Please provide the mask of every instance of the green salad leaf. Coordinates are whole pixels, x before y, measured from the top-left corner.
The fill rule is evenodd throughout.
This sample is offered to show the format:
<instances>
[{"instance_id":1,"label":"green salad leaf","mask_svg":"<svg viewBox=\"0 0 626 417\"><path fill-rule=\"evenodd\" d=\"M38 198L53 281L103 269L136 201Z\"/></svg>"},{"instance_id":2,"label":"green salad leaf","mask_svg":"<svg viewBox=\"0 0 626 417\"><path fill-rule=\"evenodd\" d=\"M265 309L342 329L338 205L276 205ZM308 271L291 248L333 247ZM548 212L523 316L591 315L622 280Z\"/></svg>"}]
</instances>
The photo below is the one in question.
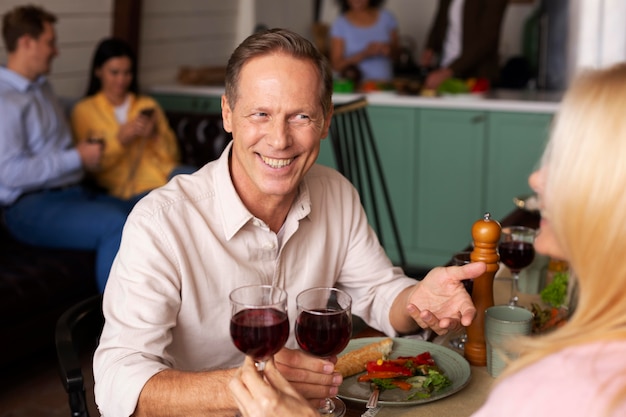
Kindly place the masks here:
<instances>
[{"instance_id":1,"label":"green salad leaf","mask_svg":"<svg viewBox=\"0 0 626 417\"><path fill-rule=\"evenodd\" d=\"M412 384L414 388L419 390L409 396L406 400L429 398L433 392L437 392L453 384L449 378L438 370L432 368L428 370L428 375L424 376L417 376L409 378L406 381Z\"/></svg>"},{"instance_id":2,"label":"green salad leaf","mask_svg":"<svg viewBox=\"0 0 626 417\"><path fill-rule=\"evenodd\" d=\"M568 287L568 272L556 272L553 278L553 281L544 288L541 292L541 297L542 301L554 307L559 308L565 304Z\"/></svg>"}]
</instances>

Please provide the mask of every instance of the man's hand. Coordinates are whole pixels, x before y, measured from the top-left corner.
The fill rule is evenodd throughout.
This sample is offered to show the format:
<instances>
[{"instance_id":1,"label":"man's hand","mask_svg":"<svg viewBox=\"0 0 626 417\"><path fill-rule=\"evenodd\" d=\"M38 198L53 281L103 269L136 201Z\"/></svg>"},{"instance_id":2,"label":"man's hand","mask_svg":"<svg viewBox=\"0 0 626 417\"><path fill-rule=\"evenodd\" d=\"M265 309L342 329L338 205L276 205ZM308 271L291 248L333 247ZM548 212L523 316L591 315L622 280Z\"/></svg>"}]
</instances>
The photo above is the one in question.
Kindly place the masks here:
<instances>
[{"instance_id":1,"label":"man's hand","mask_svg":"<svg viewBox=\"0 0 626 417\"><path fill-rule=\"evenodd\" d=\"M442 82L450 78L454 75L452 70L448 68L441 68L434 71L429 74L425 82L425 88L430 89L436 90Z\"/></svg>"},{"instance_id":2,"label":"man's hand","mask_svg":"<svg viewBox=\"0 0 626 417\"><path fill-rule=\"evenodd\" d=\"M423 328L430 328L440 335L456 330L463 326L469 326L476 314L476 310L469 295L461 281L465 279L472 279L481 276L486 270L486 264L482 262L476 262L461 266L440 267L432 269L425 278L414 287L408 298L407 311L419 326Z\"/></svg>"},{"instance_id":3,"label":"man's hand","mask_svg":"<svg viewBox=\"0 0 626 417\"><path fill-rule=\"evenodd\" d=\"M76 148L79 153L82 163L82 164L87 171L94 171L99 168L102 156L103 148L103 144L94 142L82 141L76 145Z\"/></svg>"},{"instance_id":4,"label":"man's hand","mask_svg":"<svg viewBox=\"0 0 626 417\"><path fill-rule=\"evenodd\" d=\"M284 348L274 356L276 366L284 377L288 380L301 395L306 398L313 407L317 408L321 406L326 397L332 397L336 396L343 379L339 373L334 372L334 366L337 357L333 357L328 360L315 357L307 354L301 351Z\"/></svg>"}]
</instances>

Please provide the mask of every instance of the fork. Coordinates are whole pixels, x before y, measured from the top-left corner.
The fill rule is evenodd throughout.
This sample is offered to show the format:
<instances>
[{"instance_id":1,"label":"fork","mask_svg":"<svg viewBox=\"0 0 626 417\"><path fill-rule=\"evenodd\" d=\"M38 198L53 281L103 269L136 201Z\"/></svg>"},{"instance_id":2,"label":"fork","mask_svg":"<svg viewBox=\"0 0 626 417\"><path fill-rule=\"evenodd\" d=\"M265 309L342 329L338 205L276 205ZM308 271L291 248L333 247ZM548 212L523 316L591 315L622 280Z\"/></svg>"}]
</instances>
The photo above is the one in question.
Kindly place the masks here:
<instances>
[{"instance_id":1,"label":"fork","mask_svg":"<svg viewBox=\"0 0 626 417\"><path fill-rule=\"evenodd\" d=\"M371 394L366 405L367 410L368 409L377 407L378 400L380 392L379 386L374 383L370 383Z\"/></svg>"}]
</instances>

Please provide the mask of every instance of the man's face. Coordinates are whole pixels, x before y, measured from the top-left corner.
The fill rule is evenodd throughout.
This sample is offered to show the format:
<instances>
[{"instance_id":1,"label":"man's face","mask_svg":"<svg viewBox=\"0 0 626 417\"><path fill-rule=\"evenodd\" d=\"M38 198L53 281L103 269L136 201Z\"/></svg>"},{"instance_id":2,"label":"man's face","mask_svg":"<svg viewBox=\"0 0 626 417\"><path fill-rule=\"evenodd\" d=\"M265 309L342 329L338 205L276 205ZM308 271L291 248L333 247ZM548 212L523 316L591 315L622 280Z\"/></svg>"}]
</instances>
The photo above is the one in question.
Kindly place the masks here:
<instances>
[{"instance_id":1,"label":"man's face","mask_svg":"<svg viewBox=\"0 0 626 417\"><path fill-rule=\"evenodd\" d=\"M231 109L226 98L222 98L224 126L227 131L232 132L234 139L231 164L231 173L235 186L243 201L260 201L268 198L289 199L293 197L304 176L314 163L319 153L321 139L327 136L331 113L324 115L320 100L321 80L314 63L279 53L254 58L246 63L241 70L238 88L238 97L235 108Z\"/></svg>"},{"instance_id":2,"label":"man's face","mask_svg":"<svg viewBox=\"0 0 626 417\"><path fill-rule=\"evenodd\" d=\"M58 53L56 45L56 37L54 29L51 23L45 22L44 25L44 30L38 38L33 38L29 36L25 36L24 43L25 52L28 58L28 63L30 68L30 72L36 76L47 74L50 72L52 60Z\"/></svg>"}]
</instances>

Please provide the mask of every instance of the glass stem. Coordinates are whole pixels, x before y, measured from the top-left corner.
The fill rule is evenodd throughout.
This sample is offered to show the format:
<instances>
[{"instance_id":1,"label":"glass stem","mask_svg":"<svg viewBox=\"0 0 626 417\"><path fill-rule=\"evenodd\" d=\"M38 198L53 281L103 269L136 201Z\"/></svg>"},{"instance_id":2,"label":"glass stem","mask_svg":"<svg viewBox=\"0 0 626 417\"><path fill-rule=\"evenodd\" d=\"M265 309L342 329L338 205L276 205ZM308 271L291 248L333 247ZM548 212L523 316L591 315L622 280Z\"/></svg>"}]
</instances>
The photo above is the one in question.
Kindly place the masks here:
<instances>
[{"instance_id":1,"label":"glass stem","mask_svg":"<svg viewBox=\"0 0 626 417\"><path fill-rule=\"evenodd\" d=\"M511 293L511 297L509 303L511 305L517 305L519 300L518 295L519 272L512 272Z\"/></svg>"},{"instance_id":2,"label":"glass stem","mask_svg":"<svg viewBox=\"0 0 626 417\"><path fill-rule=\"evenodd\" d=\"M262 372L264 371L266 365L266 361L264 360L260 361L255 361L255 366L257 370L257 371Z\"/></svg>"},{"instance_id":3,"label":"glass stem","mask_svg":"<svg viewBox=\"0 0 626 417\"><path fill-rule=\"evenodd\" d=\"M335 409L335 405L332 399L327 397L325 400L325 405L317 411L321 412L319 413L322 415L332 414L333 413Z\"/></svg>"}]
</instances>

